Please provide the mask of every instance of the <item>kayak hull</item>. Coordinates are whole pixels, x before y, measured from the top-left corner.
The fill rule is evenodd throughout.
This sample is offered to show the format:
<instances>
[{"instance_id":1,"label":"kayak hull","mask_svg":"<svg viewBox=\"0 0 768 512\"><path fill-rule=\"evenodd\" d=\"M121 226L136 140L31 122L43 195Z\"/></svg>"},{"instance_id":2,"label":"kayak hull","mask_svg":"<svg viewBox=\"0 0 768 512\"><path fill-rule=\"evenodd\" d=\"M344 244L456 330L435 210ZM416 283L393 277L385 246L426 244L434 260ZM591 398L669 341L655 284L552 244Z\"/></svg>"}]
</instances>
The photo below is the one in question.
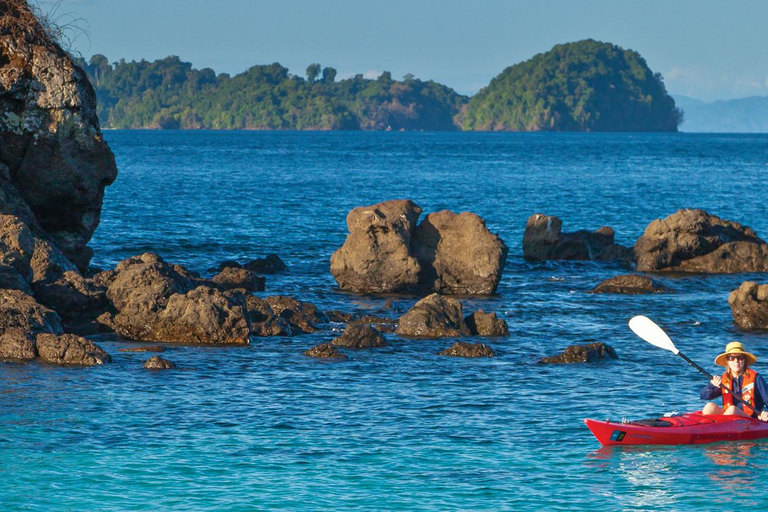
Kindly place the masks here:
<instances>
[{"instance_id":1,"label":"kayak hull","mask_svg":"<svg viewBox=\"0 0 768 512\"><path fill-rule=\"evenodd\" d=\"M586 425L601 444L605 446L636 445L667 445L700 444L724 441L755 440L768 437L768 423L756 419L739 416L713 415L703 415L699 412L682 414L677 416L623 423L588 419L584 420Z\"/></svg>"}]
</instances>

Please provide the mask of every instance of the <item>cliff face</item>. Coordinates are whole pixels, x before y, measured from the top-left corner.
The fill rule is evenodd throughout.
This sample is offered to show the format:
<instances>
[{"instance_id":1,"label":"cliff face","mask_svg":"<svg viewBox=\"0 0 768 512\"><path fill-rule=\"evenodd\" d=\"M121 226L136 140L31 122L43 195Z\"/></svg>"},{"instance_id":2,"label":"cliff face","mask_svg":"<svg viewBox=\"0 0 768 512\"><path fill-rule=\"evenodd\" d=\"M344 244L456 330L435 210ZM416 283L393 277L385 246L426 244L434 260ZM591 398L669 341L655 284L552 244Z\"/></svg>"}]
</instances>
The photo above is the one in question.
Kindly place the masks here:
<instances>
[{"instance_id":1,"label":"cliff face","mask_svg":"<svg viewBox=\"0 0 768 512\"><path fill-rule=\"evenodd\" d=\"M59 46L48 37L45 30L31 12L25 0L0 0L0 213L15 215L29 225L32 231L48 233L66 256L82 270L86 269L93 251L86 246L99 222L105 187L118 176L114 156L103 138L96 113L95 93L85 74Z\"/></svg>"}]
</instances>

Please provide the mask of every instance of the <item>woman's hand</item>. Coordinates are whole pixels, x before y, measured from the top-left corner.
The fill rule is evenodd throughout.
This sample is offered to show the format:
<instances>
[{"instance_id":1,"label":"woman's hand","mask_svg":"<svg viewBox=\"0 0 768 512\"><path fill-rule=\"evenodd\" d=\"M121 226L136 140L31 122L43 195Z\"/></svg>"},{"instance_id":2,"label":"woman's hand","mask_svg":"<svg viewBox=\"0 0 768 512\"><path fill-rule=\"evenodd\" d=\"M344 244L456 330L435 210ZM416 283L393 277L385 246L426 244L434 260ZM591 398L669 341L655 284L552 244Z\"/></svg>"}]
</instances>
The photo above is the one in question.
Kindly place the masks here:
<instances>
[{"instance_id":1,"label":"woman's hand","mask_svg":"<svg viewBox=\"0 0 768 512\"><path fill-rule=\"evenodd\" d=\"M758 418L762 421L767 422L768 420L768 411L763 411L759 413Z\"/></svg>"},{"instance_id":2,"label":"woman's hand","mask_svg":"<svg viewBox=\"0 0 768 512\"><path fill-rule=\"evenodd\" d=\"M713 376L710 382L716 387L720 387L722 380L721 376Z\"/></svg>"}]
</instances>

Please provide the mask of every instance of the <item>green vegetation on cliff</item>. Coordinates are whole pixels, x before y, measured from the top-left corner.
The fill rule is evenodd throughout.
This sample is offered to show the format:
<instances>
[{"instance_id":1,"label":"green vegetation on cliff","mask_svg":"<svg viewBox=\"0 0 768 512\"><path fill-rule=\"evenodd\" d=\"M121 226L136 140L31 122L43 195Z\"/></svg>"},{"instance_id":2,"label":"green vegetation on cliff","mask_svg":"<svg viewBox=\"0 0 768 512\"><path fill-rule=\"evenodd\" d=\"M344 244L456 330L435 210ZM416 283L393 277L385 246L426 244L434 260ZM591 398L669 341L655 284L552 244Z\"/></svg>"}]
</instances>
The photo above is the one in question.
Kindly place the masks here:
<instances>
[{"instance_id":1,"label":"green vegetation on cliff","mask_svg":"<svg viewBox=\"0 0 768 512\"><path fill-rule=\"evenodd\" d=\"M111 65L104 55L96 55L88 62L80 61L96 90L100 119L104 128L307 130L455 130L454 117L467 99L449 88L431 81L424 82L409 75L402 81L393 80L387 71L375 80L364 79L362 75L336 82L336 69L313 64L307 68L307 79L289 74L288 69L278 64L254 66L239 75L217 74L209 68L198 70L175 56L155 61L126 62L122 60Z\"/></svg>"},{"instance_id":2,"label":"green vegetation on cliff","mask_svg":"<svg viewBox=\"0 0 768 512\"><path fill-rule=\"evenodd\" d=\"M573 43L558 45L548 52L536 55L531 59L506 69L470 100L462 121L462 128L468 130L519 131L676 131L682 115L675 107L674 100L666 92L661 75L653 73L639 54L608 43L586 40Z\"/></svg>"},{"instance_id":3,"label":"green vegetation on cliff","mask_svg":"<svg viewBox=\"0 0 768 512\"><path fill-rule=\"evenodd\" d=\"M306 78L292 75L281 64L257 65L238 75L217 74L210 68L199 70L175 57L154 61L127 62L123 59L111 65L104 55L96 55L88 62L80 61L96 90L100 120L104 128L305 130L454 130L541 131L676 131L682 115L665 89L661 76L652 72L638 53L607 43L588 40L556 46L548 52L506 69L470 100L444 85L406 75L402 81L393 80L389 71L374 79L366 79L361 75L336 82L336 69L313 64L306 69Z\"/></svg>"}]
</instances>

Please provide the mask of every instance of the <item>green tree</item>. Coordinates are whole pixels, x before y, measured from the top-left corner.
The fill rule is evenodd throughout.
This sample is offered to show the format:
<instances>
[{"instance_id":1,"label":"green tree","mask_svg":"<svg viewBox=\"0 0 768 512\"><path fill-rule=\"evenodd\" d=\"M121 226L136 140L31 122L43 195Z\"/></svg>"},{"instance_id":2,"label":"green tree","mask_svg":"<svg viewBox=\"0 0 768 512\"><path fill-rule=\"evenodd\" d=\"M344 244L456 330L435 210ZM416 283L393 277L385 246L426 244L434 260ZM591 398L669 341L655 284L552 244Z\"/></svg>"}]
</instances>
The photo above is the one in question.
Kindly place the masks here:
<instances>
[{"instance_id":1,"label":"green tree","mask_svg":"<svg viewBox=\"0 0 768 512\"><path fill-rule=\"evenodd\" d=\"M307 78L310 83L314 83L316 79L319 75L321 71L321 66L319 63L315 63L308 66L306 70L306 74Z\"/></svg>"}]
</instances>

